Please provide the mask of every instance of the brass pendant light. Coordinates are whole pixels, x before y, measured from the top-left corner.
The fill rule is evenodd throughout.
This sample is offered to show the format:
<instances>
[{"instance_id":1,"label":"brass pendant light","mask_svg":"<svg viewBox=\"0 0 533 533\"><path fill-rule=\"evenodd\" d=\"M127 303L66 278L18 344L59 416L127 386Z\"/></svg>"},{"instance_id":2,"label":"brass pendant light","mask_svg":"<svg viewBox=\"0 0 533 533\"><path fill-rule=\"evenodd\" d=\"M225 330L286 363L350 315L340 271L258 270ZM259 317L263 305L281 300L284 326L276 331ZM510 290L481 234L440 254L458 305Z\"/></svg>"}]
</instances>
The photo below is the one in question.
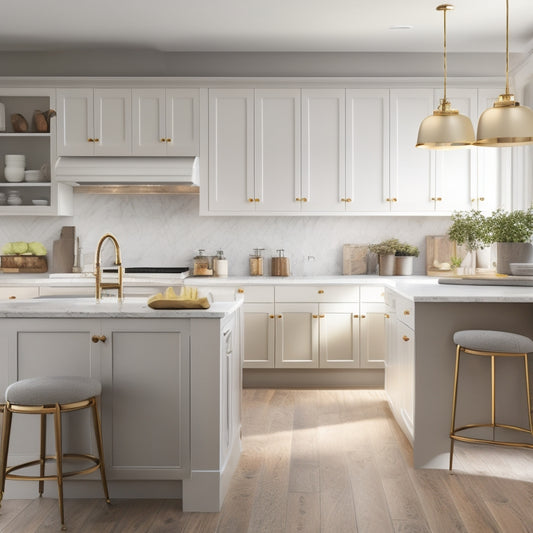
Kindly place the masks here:
<instances>
[{"instance_id":1,"label":"brass pendant light","mask_svg":"<svg viewBox=\"0 0 533 533\"><path fill-rule=\"evenodd\" d=\"M476 146L487 147L503 147L533 144L533 110L526 106L521 106L514 98L509 89L509 0L506 0L506 84L505 93L500 95L493 107L484 111L480 117L478 124Z\"/></svg>"},{"instance_id":2,"label":"brass pendant light","mask_svg":"<svg viewBox=\"0 0 533 533\"><path fill-rule=\"evenodd\" d=\"M449 4L441 4L436 9L443 12L444 26L444 94L437 109L429 116L424 119L420 125L416 147L438 150L447 150L461 148L470 147L475 140L474 130L470 119L451 107L451 103L447 99L447 67L446 14L448 10L454 9L454 6Z\"/></svg>"}]
</instances>

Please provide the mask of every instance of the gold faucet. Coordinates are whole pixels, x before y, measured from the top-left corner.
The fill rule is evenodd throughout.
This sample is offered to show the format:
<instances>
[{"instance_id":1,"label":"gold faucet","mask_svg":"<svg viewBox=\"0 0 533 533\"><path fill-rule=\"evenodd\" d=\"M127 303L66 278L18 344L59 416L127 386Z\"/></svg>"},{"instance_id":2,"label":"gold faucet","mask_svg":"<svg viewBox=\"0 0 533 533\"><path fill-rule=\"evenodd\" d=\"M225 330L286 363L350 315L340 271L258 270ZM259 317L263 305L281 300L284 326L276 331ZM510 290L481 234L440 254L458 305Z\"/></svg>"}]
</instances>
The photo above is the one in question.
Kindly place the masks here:
<instances>
[{"instance_id":1,"label":"gold faucet","mask_svg":"<svg viewBox=\"0 0 533 533\"><path fill-rule=\"evenodd\" d=\"M121 261L120 247L116 238L112 233L105 233L100 239L97 245L95 256L95 273L96 279L95 296L97 300L100 300L102 295L102 289L118 289L118 297L121 301L123 297L123 269ZM115 263L118 267L118 283L103 283L102 280L101 257L101 250L103 243L109 238L114 244L116 256Z\"/></svg>"}]
</instances>

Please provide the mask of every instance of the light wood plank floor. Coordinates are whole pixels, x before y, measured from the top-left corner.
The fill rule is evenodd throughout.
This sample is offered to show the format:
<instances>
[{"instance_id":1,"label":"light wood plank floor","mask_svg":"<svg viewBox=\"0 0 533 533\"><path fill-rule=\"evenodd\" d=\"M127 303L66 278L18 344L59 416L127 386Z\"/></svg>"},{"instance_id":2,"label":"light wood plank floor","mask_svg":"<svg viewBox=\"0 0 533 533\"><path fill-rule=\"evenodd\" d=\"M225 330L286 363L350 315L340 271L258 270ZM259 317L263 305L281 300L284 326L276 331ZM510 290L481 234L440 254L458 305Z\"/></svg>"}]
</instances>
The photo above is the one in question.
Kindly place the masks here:
<instances>
[{"instance_id":1,"label":"light wood plank floor","mask_svg":"<svg viewBox=\"0 0 533 533\"><path fill-rule=\"evenodd\" d=\"M167 500L115 501L108 506L101 500L66 500L66 520L69 531L79 533L131 532L148 533L275 533L279 532L316 533L462 532L477 533L497 532L510 533L533 532L533 451L456 443L455 473L432 470L414 470L412 466L411 447L391 416L382 390L255 390L244 390L243 425L243 454L221 513L182 513L179 502ZM59 528L57 504L54 499L6 500L0 511L0 531L4 533L56 532Z\"/></svg>"}]
</instances>

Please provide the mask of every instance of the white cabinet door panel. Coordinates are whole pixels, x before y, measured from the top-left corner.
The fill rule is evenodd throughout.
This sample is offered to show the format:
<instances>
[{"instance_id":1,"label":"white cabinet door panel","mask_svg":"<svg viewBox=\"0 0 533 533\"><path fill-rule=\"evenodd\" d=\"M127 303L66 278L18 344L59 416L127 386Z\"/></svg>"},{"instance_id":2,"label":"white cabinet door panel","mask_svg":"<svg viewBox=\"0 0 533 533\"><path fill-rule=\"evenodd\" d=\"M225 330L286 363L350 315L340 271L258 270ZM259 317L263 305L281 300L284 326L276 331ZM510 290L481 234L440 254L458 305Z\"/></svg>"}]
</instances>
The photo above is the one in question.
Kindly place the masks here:
<instances>
[{"instance_id":1,"label":"white cabinet door panel","mask_svg":"<svg viewBox=\"0 0 533 533\"><path fill-rule=\"evenodd\" d=\"M94 152L94 143L88 140L94 138L94 124L93 89L57 89L57 154L60 156L91 156Z\"/></svg>"},{"instance_id":2,"label":"white cabinet door panel","mask_svg":"<svg viewBox=\"0 0 533 533\"><path fill-rule=\"evenodd\" d=\"M259 201L255 202L255 211L281 212L300 211L300 202L295 199L302 197L300 183L301 178L300 161L301 142L300 107L300 89L262 89L255 91L255 196Z\"/></svg>"},{"instance_id":3,"label":"white cabinet door panel","mask_svg":"<svg viewBox=\"0 0 533 533\"><path fill-rule=\"evenodd\" d=\"M381 303L361 303L360 308L360 318L361 348L360 364L362 368L384 368L384 361L386 357L386 338L385 329L386 325L385 312L385 304Z\"/></svg>"},{"instance_id":4,"label":"white cabinet door panel","mask_svg":"<svg viewBox=\"0 0 533 533\"><path fill-rule=\"evenodd\" d=\"M302 211L313 212L327 212L344 211L346 202L345 183L345 89L303 89L302 94L302 158L301 201Z\"/></svg>"},{"instance_id":5,"label":"white cabinet door panel","mask_svg":"<svg viewBox=\"0 0 533 533\"><path fill-rule=\"evenodd\" d=\"M166 137L171 140L167 144L167 150L166 154L169 156L192 156L199 155L199 89L166 89Z\"/></svg>"},{"instance_id":6,"label":"white cabinet door panel","mask_svg":"<svg viewBox=\"0 0 533 533\"><path fill-rule=\"evenodd\" d=\"M389 89L351 89L346 92L347 119L346 124L346 154L347 158L346 187L345 197L352 199L347 204L347 211L377 212L390 210L389 172Z\"/></svg>"},{"instance_id":7,"label":"white cabinet door panel","mask_svg":"<svg viewBox=\"0 0 533 533\"><path fill-rule=\"evenodd\" d=\"M133 89L132 94L133 145L133 152L135 155L158 156L166 155L165 107L165 89Z\"/></svg>"},{"instance_id":8,"label":"white cabinet door panel","mask_svg":"<svg viewBox=\"0 0 533 533\"><path fill-rule=\"evenodd\" d=\"M431 199L431 194L434 175L434 156L432 151L415 147L417 139L419 126L422 120L433 113L433 89L391 89L390 93L391 97L390 107L391 117L390 123L391 131L390 162L391 168L391 211L396 212L429 212L434 210L434 203Z\"/></svg>"},{"instance_id":9,"label":"white cabinet door panel","mask_svg":"<svg viewBox=\"0 0 533 533\"><path fill-rule=\"evenodd\" d=\"M131 132L131 89L94 89L95 130L94 155L103 156L109 155L116 156L126 156L131 155L132 151Z\"/></svg>"},{"instance_id":10,"label":"white cabinet door panel","mask_svg":"<svg viewBox=\"0 0 533 533\"><path fill-rule=\"evenodd\" d=\"M319 304L320 368L359 368L359 329L358 306L356 302L355 304Z\"/></svg>"},{"instance_id":11,"label":"white cabinet door panel","mask_svg":"<svg viewBox=\"0 0 533 533\"><path fill-rule=\"evenodd\" d=\"M254 169L254 132L253 128L254 122L253 89L211 89L209 95L209 211L251 211L255 210Z\"/></svg>"},{"instance_id":12,"label":"white cabinet door panel","mask_svg":"<svg viewBox=\"0 0 533 533\"><path fill-rule=\"evenodd\" d=\"M247 368L274 368L275 335L275 326L274 303L245 303L243 307L244 319L244 366Z\"/></svg>"}]
</instances>

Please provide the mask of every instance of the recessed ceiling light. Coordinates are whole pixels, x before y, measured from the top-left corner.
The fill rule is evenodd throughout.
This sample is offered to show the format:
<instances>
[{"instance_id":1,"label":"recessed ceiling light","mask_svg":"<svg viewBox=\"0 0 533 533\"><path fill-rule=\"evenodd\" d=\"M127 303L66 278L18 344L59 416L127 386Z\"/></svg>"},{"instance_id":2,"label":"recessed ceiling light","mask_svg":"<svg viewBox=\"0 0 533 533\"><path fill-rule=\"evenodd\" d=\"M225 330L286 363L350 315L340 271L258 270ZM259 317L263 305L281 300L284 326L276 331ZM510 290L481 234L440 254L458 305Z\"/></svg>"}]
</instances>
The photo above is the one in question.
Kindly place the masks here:
<instances>
[{"instance_id":1,"label":"recessed ceiling light","mask_svg":"<svg viewBox=\"0 0 533 533\"><path fill-rule=\"evenodd\" d=\"M412 30L414 26L410 25L394 25L389 27L389 30Z\"/></svg>"}]
</instances>

